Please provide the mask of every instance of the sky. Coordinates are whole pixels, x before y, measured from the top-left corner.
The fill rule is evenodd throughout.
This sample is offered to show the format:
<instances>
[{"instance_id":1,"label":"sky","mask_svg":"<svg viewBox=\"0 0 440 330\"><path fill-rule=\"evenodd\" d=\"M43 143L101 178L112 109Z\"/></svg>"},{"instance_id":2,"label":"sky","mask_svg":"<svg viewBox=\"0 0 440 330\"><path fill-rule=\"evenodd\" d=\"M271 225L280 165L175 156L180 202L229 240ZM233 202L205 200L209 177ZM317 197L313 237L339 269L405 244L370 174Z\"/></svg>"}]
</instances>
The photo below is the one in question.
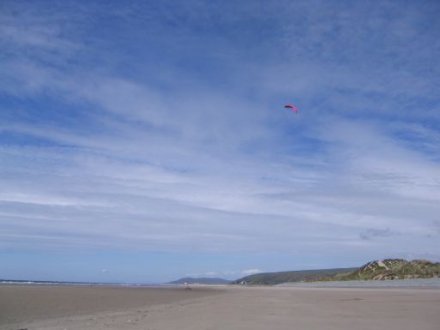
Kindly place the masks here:
<instances>
[{"instance_id":1,"label":"sky","mask_svg":"<svg viewBox=\"0 0 440 330\"><path fill-rule=\"evenodd\" d=\"M259 272L359 266L374 259L395 258L440 260L440 19L439 1L201 1L2 1L0 10L0 279L158 283L186 276L206 276L233 279ZM283 107L289 102L301 109L297 115Z\"/></svg>"}]
</instances>

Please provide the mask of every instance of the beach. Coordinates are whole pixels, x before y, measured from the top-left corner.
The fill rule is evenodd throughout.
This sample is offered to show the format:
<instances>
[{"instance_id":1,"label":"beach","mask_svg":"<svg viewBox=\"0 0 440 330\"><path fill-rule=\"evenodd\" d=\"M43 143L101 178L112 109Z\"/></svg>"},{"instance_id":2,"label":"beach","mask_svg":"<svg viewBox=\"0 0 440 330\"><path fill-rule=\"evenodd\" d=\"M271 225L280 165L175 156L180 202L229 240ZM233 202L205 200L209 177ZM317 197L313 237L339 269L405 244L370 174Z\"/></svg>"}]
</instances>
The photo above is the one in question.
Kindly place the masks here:
<instances>
[{"instance_id":1,"label":"beach","mask_svg":"<svg viewBox=\"0 0 440 330\"><path fill-rule=\"evenodd\" d=\"M28 324L36 321L84 315L92 315L104 312L110 314L117 311L123 311L138 307L148 308L155 305L176 303L182 300L198 298L223 292L220 290L202 288L187 290L183 288L165 288L108 286L89 286L85 285L77 286L55 285L0 285L0 329L15 329L16 327L7 324Z\"/></svg>"},{"instance_id":2,"label":"beach","mask_svg":"<svg viewBox=\"0 0 440 330\"><path fill-rule=\"evenodd\" d=\"M101 287L31 286L20 285L18 286L0 286L0 329L16 330L21 329L35 330L40 329L147 329L151 330L172 329L210 330L221 329L355 329L416 329L420 330L429 329L437 330L440 323L440 290L425 288L384 288L380 289L352 288L253 287L215 286L217 287L193 286L191 290L180 288Z\"/></svg>"}]
</instances>

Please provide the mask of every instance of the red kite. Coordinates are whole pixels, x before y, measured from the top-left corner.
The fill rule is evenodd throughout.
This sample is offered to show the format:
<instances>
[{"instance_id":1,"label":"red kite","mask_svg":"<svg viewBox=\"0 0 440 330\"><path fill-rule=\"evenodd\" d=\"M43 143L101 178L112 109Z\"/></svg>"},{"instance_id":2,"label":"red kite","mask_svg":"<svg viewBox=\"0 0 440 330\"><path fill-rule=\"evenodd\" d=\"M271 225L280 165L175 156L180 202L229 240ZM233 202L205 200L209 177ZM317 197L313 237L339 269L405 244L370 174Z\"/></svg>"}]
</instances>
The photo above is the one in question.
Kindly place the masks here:
<instances>
[{"instance_id":1,"label":"red kite","mask_svg":"<svg viewBox=\"0 0 440 330\"><path fill-rule=\"evenodd\" d=\"M299 111L299 110L295 105L291 104L288 104L284 106L284 108L289 109L293 112L296 113L300 112Z\"/></svg>"}]
</instances>

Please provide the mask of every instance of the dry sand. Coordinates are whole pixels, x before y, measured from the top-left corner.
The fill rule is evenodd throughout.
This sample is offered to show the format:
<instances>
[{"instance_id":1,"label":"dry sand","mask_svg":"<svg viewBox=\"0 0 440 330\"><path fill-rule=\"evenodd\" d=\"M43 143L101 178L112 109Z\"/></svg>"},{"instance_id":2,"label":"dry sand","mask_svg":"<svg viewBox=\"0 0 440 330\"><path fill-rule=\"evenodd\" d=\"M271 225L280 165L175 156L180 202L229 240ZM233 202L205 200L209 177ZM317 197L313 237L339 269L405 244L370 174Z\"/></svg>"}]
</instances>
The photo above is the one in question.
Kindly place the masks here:
<instances>
[{"instance_id":1,"label":"dry sand","mask_svg":"<svg viewBox=\"0 0 440 330\"><path fill-rule=\"evenodd\" d=\"M411 330L440 329L440 289L359 289L323 288L237 287L209 288L197 287L190 291L182 289L167 289L60 287L0 287L0 329L27 329L31 330L42 329L143 329L147 330L162 329L214 330L235 329L271 329L317 329L360 330L364 329ZM21 321L11 325L12 319Z\"/></svg>"}]
</instances>

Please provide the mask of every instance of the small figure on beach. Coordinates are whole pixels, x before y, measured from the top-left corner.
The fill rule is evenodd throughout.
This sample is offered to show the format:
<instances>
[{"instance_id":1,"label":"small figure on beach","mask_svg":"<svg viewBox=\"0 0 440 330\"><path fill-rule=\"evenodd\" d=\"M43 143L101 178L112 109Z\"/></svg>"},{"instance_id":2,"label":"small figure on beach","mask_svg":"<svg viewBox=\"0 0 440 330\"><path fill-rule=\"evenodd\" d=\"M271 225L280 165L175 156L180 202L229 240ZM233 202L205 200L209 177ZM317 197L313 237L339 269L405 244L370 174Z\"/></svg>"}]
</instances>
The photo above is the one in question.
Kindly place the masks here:
<instances>
[{"instance_id":1,"label":"small figure on beach","mask_svg":"<svg viewBox=\"0 0 440 330\"><path fill-rule=\"evenodd\" d=\"M186 282L184 282L185 290L192 290L188 283Z\"/></svg>"}]
</instances>

